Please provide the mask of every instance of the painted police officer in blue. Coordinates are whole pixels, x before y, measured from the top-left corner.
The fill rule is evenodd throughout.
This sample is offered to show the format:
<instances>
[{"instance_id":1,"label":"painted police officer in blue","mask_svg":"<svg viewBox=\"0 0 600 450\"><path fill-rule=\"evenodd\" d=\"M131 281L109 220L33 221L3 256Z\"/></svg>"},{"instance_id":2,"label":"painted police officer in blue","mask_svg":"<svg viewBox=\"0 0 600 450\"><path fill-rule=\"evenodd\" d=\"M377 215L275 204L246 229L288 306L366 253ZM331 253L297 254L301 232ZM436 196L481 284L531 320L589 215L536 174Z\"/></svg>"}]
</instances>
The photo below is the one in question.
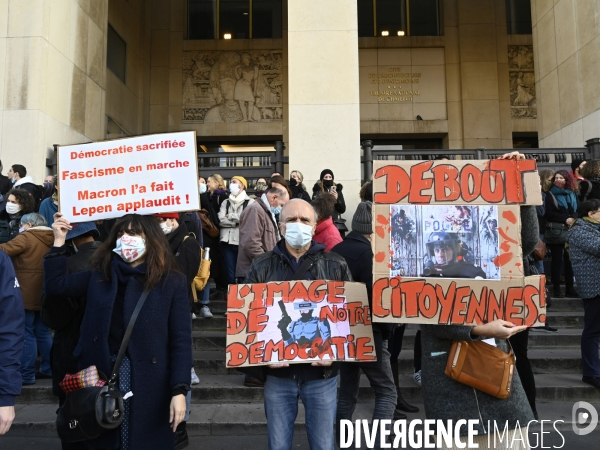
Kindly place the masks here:
<instances>
[{"instance_id":1,"label":"painted police officer in blue","mask_svg":"<svg viewBox=\"0 0 600 450\"><path fill-rule=\"evenodd\" d=\"M330 325L327 319L321 320L317 317L313 317L313 311L317 308L317 304L312 302L306 302L294 303L294 309L300 311L300 318L294 321L290 317L282 301L280 301L279 305L282 311L282 318L278 323L278 327L281 331L283 340L287 346L294 342L300 345L310 344L317 338L321 338L322 342L326 342L331 336L331 332Z\"/></svg>"}]
</instances>

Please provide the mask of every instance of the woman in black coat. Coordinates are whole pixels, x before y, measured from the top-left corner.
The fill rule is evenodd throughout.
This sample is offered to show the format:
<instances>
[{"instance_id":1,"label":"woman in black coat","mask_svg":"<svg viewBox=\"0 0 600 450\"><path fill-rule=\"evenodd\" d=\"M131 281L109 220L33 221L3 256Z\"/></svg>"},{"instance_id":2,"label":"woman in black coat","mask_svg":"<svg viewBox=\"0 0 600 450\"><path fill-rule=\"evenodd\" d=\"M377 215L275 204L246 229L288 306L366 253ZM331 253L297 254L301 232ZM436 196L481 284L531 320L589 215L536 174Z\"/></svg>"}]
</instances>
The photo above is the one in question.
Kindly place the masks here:
<instances>
[{"instance_id":1,"label":"woman in black coat","mask_svg":"<svg viewBox=\"0 0 600 450\"><path fill-rule=\"evenodd\" d=\"M92 448L129 450L162 449L174 449L174 432L186 413L185 396L190 387L191 328L185 276L176 270L176 264L164 234L154 218L135 214L126 215L115 223L110 235L95 254L92 263L93 270L67 274L67 259L65 255L65 236L72 227L58 212L53 227L55 238L54 245L44 261L45 290L48 295L88 297L81 327L80 339L73 353L81 370L93 365L106 374L110 374L131 316L144 289L150 292L135 324L118 378L119 388L122 392L132 392L133 396L125 401L124 421L120 427L87 442Z\"/></svg>"},{"instance_id":2,"label":"woman in black coat","mask_svg":"<svg viewBox=\"0 0 600 450\"><path fill-rule=\"evenodd\" d=\"M576 221L578 205L576 194L578 191L578 187L577 183L571 174L565 170L559 170L555 174L552 180L552 187L547 193L544 200L545 210L545 217L549 226L552 224L561 224L569 227ZM574 278L569 253L565 247L565 242L554 244L546 243L551 252L551 280L554 287L553 297L562 298L566 295L572 297L580 297L574 288ZM564 276L566 288L565 294L562 293L560 285L560 275L562 262L564 261Z\"/></svg>"},{"instance_id":3,"label":"woman in black coat","mask_svg":"<svg viewBox=\"0 0 600 450\"><path fill-rule=\"evenodd\" d=\"M345 224L345 220L341 219L341 215L346 211L346 207L344 197L342 191L344 187L340 184L334 182L334 175L332 171L328 169L326 169L321 172L319 181L313 186L313 191L312 200L321 192L329 192L336 197L336 202L334 206L333 221L340 233L343 238L348 230Z\"/></svg>"},{"instance_id":4,"label":"woman in black coat","mask_svg":"<svg viewBox=\"0 0 600 450\"><path fill-rule=\"evenodd\" d=\"M295 170L290 173L289 187L292 193L292 198L298 198L306 201L311 204L311 198L307 191L303 183L304 176L299 170Z\"/></svg>"}]
</instances>

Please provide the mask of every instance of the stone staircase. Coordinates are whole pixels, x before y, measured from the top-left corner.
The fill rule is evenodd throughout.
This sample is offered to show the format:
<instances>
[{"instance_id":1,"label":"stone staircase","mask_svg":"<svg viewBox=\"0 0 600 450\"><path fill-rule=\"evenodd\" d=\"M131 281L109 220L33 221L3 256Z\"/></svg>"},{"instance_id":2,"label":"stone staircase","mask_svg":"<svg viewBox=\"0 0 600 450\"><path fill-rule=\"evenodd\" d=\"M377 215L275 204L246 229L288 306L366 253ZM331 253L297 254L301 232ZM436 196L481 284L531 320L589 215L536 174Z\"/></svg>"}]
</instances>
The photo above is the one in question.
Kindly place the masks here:
<instances>
[{"instance_id":1,"label":"stone staircase","mask_svg":"<svg viewBox=\"0 0 600 450\"><path fill-rule=\"evenodd\" d=\"M257 435L266 434L266 421L263 409L263 390L259 388L248 388L243 386L244 376L238 372L225 367L225 300L211 301L214 319L197 318L193 322L193 337L195 369L202 382L192 389L192 412L188 426L188 433L193 436ZM557 333L531 330L530 335L530 359L536 376L538 409L541 419L556 420L561 419L566 422L561 426L571 429L571 409L574 402L583 400L595 404L600 411L600 391L581 382L580 338L583 322L581 299L553 299L553 307L548 312L549 324L559 329ZM44 436L55 436L54 421L57 402L51 391L49 380L40 380L35 385L24 387L22 395L18 398L17 417L9 435ZM405 333L404 348L400 356L401 383L403 396L409 401L420 406L422 410L417 414L411 414L409 418L425 418L422 406L421 389L412 381L413 361L413 346L417 326L410 325ZM364 375L360 385L359 402L354 419L371 418L374 396ZM301 405L295 428L300 433L304 433L304 412Z\"/></svg>"}]
</instances>

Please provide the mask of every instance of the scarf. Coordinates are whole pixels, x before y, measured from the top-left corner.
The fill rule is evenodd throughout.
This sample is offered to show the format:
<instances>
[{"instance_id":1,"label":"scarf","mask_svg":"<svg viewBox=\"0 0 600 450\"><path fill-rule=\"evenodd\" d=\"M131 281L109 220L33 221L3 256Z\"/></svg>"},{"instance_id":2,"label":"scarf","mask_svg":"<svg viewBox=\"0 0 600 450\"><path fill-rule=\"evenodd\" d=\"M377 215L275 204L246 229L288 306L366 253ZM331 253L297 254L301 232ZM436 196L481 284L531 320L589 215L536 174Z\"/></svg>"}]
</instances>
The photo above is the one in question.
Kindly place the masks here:
<instances>
[{"instance_id":1,"label":"scarf","mask_svg":"<svg viewBox=\"0 0 600 450\"><path fill-rule=\"evenodd\" d=\"M235 197L231 194L229 197L229 201L236 206L244 202L244 201L249 199L244 189L244 191L240 191L240 193Z\"/></svg>"},{"instance_id":2,"label":"scarf","mask_svg":"<svg viewBox=\"0 0 600 450\"><path fill-rule=\"evenodd\" d=\"M56 191L52 194L51 198L54 205L58 206L58 193Z\"/></svg>"},{"instance_id":3,"label":"scarf","mask_svg":"<svg viewBox=\"0 0 600 450\"><path fill-rule=\"evenodd\" d=\"M568 211L575 211L577 208L577 200L575 195L572 190L568 189L561 189L553 185L550 191L555 197L557 201L558 205L564 208Z\"/></svg>"},{"instance_id":4,"label":"scarf","mask_svg":"<svg viewBox=\"0 0 600 450\"><path fill-rule=\"evenodd\" d=\"M127 263L119 256L115 255L112 261L112 265L117 277L118 283L122 285L126 285L131 277L135 278L139 276L143 276L146 274L147 266L145 262L134 267Z\"/></svg>"}]
</instances>

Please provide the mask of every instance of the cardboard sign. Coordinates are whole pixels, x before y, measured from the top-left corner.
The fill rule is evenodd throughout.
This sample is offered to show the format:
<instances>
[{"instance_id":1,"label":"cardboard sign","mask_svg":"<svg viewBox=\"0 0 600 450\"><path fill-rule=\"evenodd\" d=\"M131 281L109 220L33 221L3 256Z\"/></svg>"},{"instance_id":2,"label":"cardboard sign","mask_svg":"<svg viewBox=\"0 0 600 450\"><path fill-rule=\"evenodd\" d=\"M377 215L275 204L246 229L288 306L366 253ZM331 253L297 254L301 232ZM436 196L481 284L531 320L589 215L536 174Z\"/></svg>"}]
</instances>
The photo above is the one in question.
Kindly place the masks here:
<instances>
[{"instance_id":1,"label":"cardboard sign","mask_svg":"<svg viewBox=\"0 0 600 450\"><path fill-rule=\"evenodd\" d=\"M366 287L363 283L318 280L314 281L291 281L229 286L228 298L226 363L229 368L285 363L308 363L321 360L356 361L370 362L376 359Z\"/></svg>"},{"instance_id":2,"label":"cardboard sign","mask_svg":"<svg viewBox=\"0 0 600 450\"><path fill-rule=\"evenodd\" d=\"M373 322L473 325L485 323L499 318L521 325L536 326L546 321L545 280L543 276L524 277L522 262L520 205L541 205L541 192L535 160L518 161L514 160L466 161L377 161L374 168L374 203L373 210L374 250Z\"/></svg>"},{"instance_id":3,"label":"cardboard sign","mask_svg":"<svg viewBox=\"0 0 600 450\"><path fill-rule=\"evenodd\" d=\"M178 212L200 209L198 187L196 141L195 131L142 136L122 139L58 147L59 209L70 222L80 222L114 218L130 213L146 215L163 212Z\"/></svg>"}]
</instances>

